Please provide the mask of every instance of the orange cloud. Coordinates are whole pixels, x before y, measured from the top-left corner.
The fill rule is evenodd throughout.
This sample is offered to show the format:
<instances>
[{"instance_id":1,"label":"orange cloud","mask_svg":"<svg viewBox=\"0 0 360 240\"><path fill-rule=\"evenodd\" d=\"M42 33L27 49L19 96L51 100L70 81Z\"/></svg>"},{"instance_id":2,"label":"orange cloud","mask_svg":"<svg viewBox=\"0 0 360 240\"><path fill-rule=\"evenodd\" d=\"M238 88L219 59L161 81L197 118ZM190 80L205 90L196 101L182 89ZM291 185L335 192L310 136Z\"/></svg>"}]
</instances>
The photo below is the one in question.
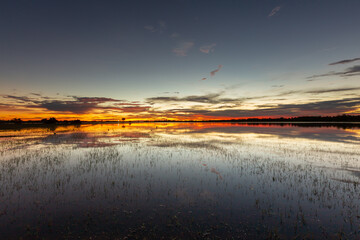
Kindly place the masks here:
<instances>
[{"instance_id":1,"label":"orange cloud","mask_svg":"<svg viewBox=\"0 0 360 240\"><path fill-rule=\"evenodd\" d=\"M207 54L214 51L214 47L217 45L214 43L212 44L201 46L199 50L202 52Z\"/></svg>"},{"instance_id":2,"label":"orange cloud","mask_svg":"<svg viewBox=\"0 0 360 240\"><path fill-rule=\"evenodd\" d=\"M188 51L194 46L194 42L186 41L187 42L183 42L179 43L177 47L172 50L173 53L177 56L178 56L182 57L187 56Z\"/></svg>"},{"instance_id":3,"label":"orange cloud","mask_svg":"<svg viewBox=\"0 0 360 240\"><path fill-rule=\"evenodd\" d=\"M220 71L220 69L224 66L222 65L218 65L218 68L210 72L210 74L212 77L216 75L215 74L219 71Z\"/></svg>"}]
</instances>

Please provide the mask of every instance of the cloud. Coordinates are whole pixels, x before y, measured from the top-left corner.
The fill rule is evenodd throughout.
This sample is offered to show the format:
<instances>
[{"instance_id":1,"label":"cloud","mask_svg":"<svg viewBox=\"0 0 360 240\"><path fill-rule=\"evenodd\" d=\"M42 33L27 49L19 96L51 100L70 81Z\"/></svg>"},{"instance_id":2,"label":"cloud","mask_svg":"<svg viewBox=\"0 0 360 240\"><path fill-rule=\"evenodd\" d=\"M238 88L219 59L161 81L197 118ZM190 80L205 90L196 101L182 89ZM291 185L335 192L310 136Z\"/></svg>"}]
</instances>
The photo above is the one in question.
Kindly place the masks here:
<instances>
[{"instance_id":1,"label":"cloud","mask_svg":"<svg viewBox=\"0 0 360 240\"><path fill-rule=\"evenodd\" d=\"M172 38L176 38L180 36L181 35L175 32L171 34L170 37Z\"/></svg>"},{"instance_id":2,"label":"cloud","mask_svg":"<svg viewBox=\"0 0 360 240\"><path fill-rule=\"evenodd\" d=\"M355 91L360 90L360 87L355 87L351 88L346 88L326 89L308 90L284 91L279 93L268 95L255 96L249 97L241 97L229 98L223 97L226 91L222 91L215 93L211 93L203 95L192 95L183 97L171 96L163 96L147 98L146 101L151 104L158 103L181 102L193 102L213 104L225 104L222 108L238 108L241 104L250 100L266 99L270 99L274 100L274 98L279 100L278 97L282 97L289 96L296 94L321 94L325 93L338 92ZM286 99L280 99L281 101ZM265 107L270 107L269 105Z\"/></svg>"},{"instance_id":3,"label":"cloud","mask_svg":"<svg viewBox=\"0 0 360 240\"><path fill-rule=\"evenodd\" d=\"M65 100L67 101L60 100L44 101L39 104L39 107L58 112L69 112L77 114L81 114L88 113L92 112L96 110L102 110L122 112L140 112L149 110L150 106L144 106L140 104L131 102L125 102L121 100L111 98L99 97L79 97L73 96L74 100ZM107 105L100 105L105 103Z\"/></svg>"},{"instance_id":4,"label":"cloud","mask_svg":"<svg viewBox=\"0 0 360 240\"><path fill-rule=\"evenodd\" d=\"M331 76L349 77L354 76L360 75L360 65L356 65L351 67L350 67L341 72L337 72L333 71L330 72L325 74L315 75L308 77L307 76L308 81L314 81L314 79L322 77Z\"/></svg>"},{"instance_id":5,"label":"cloud","mask_svg":"<svg viewBox=\"0 0 360 240\"><path fill-rule=\"evenodd\" d=\"M163 33L166 29L167 27L166 22L160 20L155 26L153 25L148 25L144 26L145 29L151 32L152 32L156 33L154 32Z\"/></svg>"},{"instance_id":6,"label":"cloud","mask_svg":"<svg viewBox=\"0 0 360 240\"><path fill-rule=\"evenodd\" d=\"M98 110L105 111L110 111L130 113L149 112L151 107L143 103L104 97L91 97L69 96L65 99L53 99L43 96L35 98L24 96L5 95L4 98L16 100L12 105L14 107L25 107L31 109L44 109L55 112L69 113L82 114L94 112ZM323 89L305 91L307 90L297 91L287 91L275 94L275 95L229 98L223 96L225 92L223 91L201 95L192 95L183 97L171 96L164 96L148 98L145 100L149 104L171 102L190 102L208 104L223 104L224 113L238 113L243 110L235 110L230 108L238 108L242 103L250 100L270 98L295 94L319 94L335 92L356 91L360 90L360 87L353 87L351 88ZM279 105L278 109L294 108L294 105ZM209 114L213 114L213 112L209 110L204 110L200 109L205 115ZM261 107L272 108L272 106L259 106ZM270 110L264 110L262 111L272 113ZM176 112L179 109L172 109ZM179 94L178 92L174 92L174 94Z\"/></svg>"},{"instance_id":7,"label":"cloud","mask_svg":"<svg viewBox=\"0 0 360 240\"><path fill-rule=\"evenodd\" d=\"M360 106L360 96L358 93L360 86L355 87L308 89L298 90L280 91L267 95L244 97L226 97L227 91L221 91L197 95L179 96L177 92L173 92L173 96L162 96L147 98L144 102L134 101L129 101L105 97L94 97L68 96L62 99L40 96L29 94L28 96L2 95L3 99L0 108L17 112L26 111L28 112L35 111L37 115L40 112L55 114L75 114L79 115L91 113L92 114L99 114L103 117L113 115L119 113L128 113L127 117L144 118L176 118L192 119L200 117L211 119L222 117L234 118L243 117L263 117L286 116L315 115L328 115L350 113L356 113ZM335 96L342 96L343 99L331 100L326 101L319 99L308 99L309 103L294 103L284 104L284 101L289 102L288 96L299 96L319 94L325 94L327 93L340 93ZM163 105L166 105L167 110L162 110ZM267 104L260 104L260 103L267 102ZM246 109L242 109L246 104Z\"/></svg>"},{"instance_id":8,"label":"cloud","mask_svg":"<svg viewBox=\"0 0 360 240\"><path fill-rule=\"evenodd\" d=\"M229 117L233 118L246 117L258 117L281 116L293 116L316 115L330 115L347 113L356 110L360 105L360 98L358 97L356 98L349 98L337 100L312 102L301 104L280 104L273 106L258 106L258 109L248 110L237 109L215 110L211 110L201 109L197 110L191 109L178 109L179 113L189 114L200 115L211 117Z\"/></svg>"},{"instance_id":9,"label":"cloud","mask_svg":"<svg viewBox=\"0 0 360 240\"><path fill-rule=\"evenodd\" d=\"M345 88L329 89L325 89L315 90L307 91L304 93L317 94L325 93L336 92L353 91L360 90L360 87L355 87L351 88Z\"/></svg>"},{"instance_id":10,"label":"cloud","mask_svg":"<svg viewBox=\"0 0 360 240\"><path fill-rule=\"evenodd\" d=\"M4 97L7 98L14 99L20 102L27 102L32 101L29 97L23 96L6 95L5 95Z\"/></svg>"},{"instance_id":11,"label":"cloud","mask_svg":"<svg viewBox=\"0 0 360 240\"><path fill-rule=\"evenodd\" d=\"M145 28L145 29L151 32L156 32L155 27L151 25L147 25L143 27Z\"/></svg>"},{"instance_id":12,"label":"cloud","mask_svg":"<svg viewBox=\"0 0 360 240\"><path fill-rule=\"evenodd\" d=\"M126 106L128 107L116 108L105 108L108 109L118 111L129 113L131 113L136 112L134 113L149 111L150 107L151 106L136 106L138 107L132 106Z\"/></svg>"},{"instance_id":13,"label":"cloud","mask_svg":"<svg viewBox=\"0 0 360 240\"><path fill-rule=\"evenodd\" d=\"M178 56L182 57L187 56L188 51L194 46L194 42L188 41L183 42L179 43L177 47L172 50L173 53L177 56Z\"/></svg>"},{"instance_id":14,"label":"cloud","mask_svg":"<svg viewBox=\"0 0 360 240\"><path fill-rule=\"evenodd\" d=\"M222 65L218 65L218 68L210 72L210 74L212 77L216 75L215 74L219 71L220 71L220 69L224 66Z\"/></svg>"},{"instance_id":15,"label":"cloud","mask_svg":"<svg viewBox=\"0 0 360 240\"><path fill-rule=\"evenodd\" d=\"M159 28L164 29L166 29L166 22L161 20L157 22L159 23L158 24Z\"/></svg>"},{"instance_id":16,"label":"cloud","mask_svg":"<svg viewBox=\"0 0 360 240\"><path fill-rule=\"evenodd\" d=\"M224 93L222 90L221 92L202 95L192 95L183 97L169 96L163 96L147 98L146 101L150 103L169 102L190 102L207 103L211 104L230 103L238 103L251 98L227 98L221 97Z\"/></svg>"},{"instance_id":17,"label":"cloud","mask_svg":"<svg viewBox=\"0 0 360 240\"><path fill-rule=\"evenodd\" d=\"M278 6L273 9L272 10L269 14L268 17L271 17L275 15L281 10L281 6Z\"/></svg>"},{"instance_id":18,"label":"cloud","mask_svg":"<svg viewBox=\"0 0 360 240\"><path fill-rule=\"evenodd\" d=\"M183 97L178 97L174 96L166 97L162 96L158 97L147 98L146 100L149 102L153 103L158 102L190 102L209 103L219 103L220 99L218 98L223 94L221 93L210 93L212 94L200 95L194 95Z\"/></svg>"},{"instance_id":19,"label":"cloud","mask_svg":"<svg viewBox=\"0 0 360 240\"><path fill-rule=\"evenodd\" d=\"M205 45L201 46L199 50L202 52L207 54L214 51L214 47L217 45L214 43L213 44Z\"/></svg>"},{"instance_id":20,"label":"cloud","mask_svg":"<svg viewBox=\"0 0 360 240\"><path fill-rule=\"evenodd\" d=\"M150 107L142 104L133 102L129 102L122 100L112 98L102 97L90 97L68 96L69 98L60 100L58 99L51 99L48 97L41 97L42 99L38 99L30 98L26 96L20 96L6 95L5 98L16 99L14 100L20 101L23 105L13 105L14 107L25 106L28 108L37 108L44 109L56 112L68 113L83 114L92 112L96 110L102 110L124 112L139 112L149 110Z\"/></svg>"},{"instance_id":21,"label":"cloud","mask_svg":"<svg viewBox=\"0 0 360 240\"><path fill-rule=\"evenodd\" d=\"M360 58L352 58L354 59L349 59L343 60L336 62L328 64L331 65L345 64L353 62L358 61L360 60Z\"/></svg>"},{"instance_id":22,"label":"cloud","mask_svg":"<svg viewBox=\"0 0 360 240\"><path fill-rule=\"evenodd\" d=\"M57 112L70 112L78 114L83 114L89 112L97 107L98 103L88 103L73 101L64 101L54 100L52 101L46 101L40 104L39 107L49 110Z\"/></svg>"},{"instance_id":23,"label":"cloud","mask_svg":"<svg viewBox=\"0 0 360 240\"><path fill-rule=\"evenodd\" d=\"M192 95L183 97L169 96L164 96L148 98L145 100L149 103L171 102L196 102L200 103L217 104L230 103L234 103L239 104L245 100L247 99L245 98L227 98L221 97L224 93L222 90L221 92L202 95Z\"/></svg>"},{"instance_id":24,"label":"cloud","mask_svg":"<svg viewBox=\"0 0 360 240\"><path fill-rule=\"evenodd\" d=\"M72 96L73 98L78 100L79 102L96 103L114 102L120 102L124 100L112 99L114 98L98 97L82 97Z\"/></svg>"},{"instance_id":25,"label":"cloud","mask_svg":"<svg viewBox=\"0 0 360 240\"><path fill-rule=\"evenodd\" d=\"M359 75L360 73L360 65L355 65L355 66L348 68L343 72L338 73L341 75L352 75L350 76Z\"/></svg>"}]
</instances>

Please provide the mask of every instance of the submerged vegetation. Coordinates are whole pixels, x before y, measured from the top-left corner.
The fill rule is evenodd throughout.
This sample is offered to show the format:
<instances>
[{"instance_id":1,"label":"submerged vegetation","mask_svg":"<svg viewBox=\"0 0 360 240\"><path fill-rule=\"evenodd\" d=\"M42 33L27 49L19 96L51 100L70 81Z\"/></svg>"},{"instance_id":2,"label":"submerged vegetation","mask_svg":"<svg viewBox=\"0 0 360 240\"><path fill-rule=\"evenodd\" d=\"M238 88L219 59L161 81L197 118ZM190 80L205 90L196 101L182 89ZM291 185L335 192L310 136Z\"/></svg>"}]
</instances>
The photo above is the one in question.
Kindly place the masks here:
<instances>
[{"instance_id":1,"label":"submerged vegetation","mask_svg":"<svg viewBox=\"0 0 360 240\"><path fill-rule=\"evenodd\" d=\"M123 238L131 239L144 238L200 238L210 239L223 238L258 239L359 239L360 209L358 202L360 194L360 135L357 129L353 130L287 127L269 128L265 126L259 131L249 126L207 124L199 125L189 123L184 125L150 124L135 124L124 128L120 125L100 125L64 126L56 129L56 135L45 128L0 131L0 218L0 231L5 239L22 238L51 238L59 235L69 239L96 237L104 239ZM320 135L315 140L309 134Z\"/></svg>"}]
</instances>

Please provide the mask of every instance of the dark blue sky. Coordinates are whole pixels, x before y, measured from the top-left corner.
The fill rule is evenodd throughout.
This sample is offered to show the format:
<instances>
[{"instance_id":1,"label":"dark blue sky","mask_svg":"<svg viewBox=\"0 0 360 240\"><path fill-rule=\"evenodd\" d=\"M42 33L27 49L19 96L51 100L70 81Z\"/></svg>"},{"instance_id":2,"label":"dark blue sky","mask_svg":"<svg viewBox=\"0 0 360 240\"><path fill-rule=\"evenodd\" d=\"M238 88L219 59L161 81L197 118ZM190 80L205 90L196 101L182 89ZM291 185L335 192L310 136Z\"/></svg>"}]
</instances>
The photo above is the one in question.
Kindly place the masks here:
<instances>
[{"instance_id":1,"label":"dark blue sky","mask_svg":"<svg viewBox=\"0 0 360 240\"><path fill-rule=\"evenodd\" d=\"M66 98L76 96L89 97L103 97L141 102L152 106L153 110L165 111L186 106L197 109L201 107L215 111L224 108L254 110L265 104L273 105L335 100L342 99L345 93L350 97L359 97L359 70L356 66L360 65L360 33L357 29L360 22L360 1L355 0L339 1L332 0L264 1L189 1L181 0L169 1L15 1L0 1L0 79L2 96L10 95L25 96L33 92L52 99ZM190 101L157 101L155 97L175 97L182 100L189 96L204 96L210 94L220 94L222 98L248 99L248 101L234 102L208 106L204 102ZM329 90L317 95L303 93L314 90ZM354 60L345 63L328 65L337 61ZM334 91L334 89L348 89L344 91ZM154 101L149 104L148 97Z\"/></svg>"}]
</instances>

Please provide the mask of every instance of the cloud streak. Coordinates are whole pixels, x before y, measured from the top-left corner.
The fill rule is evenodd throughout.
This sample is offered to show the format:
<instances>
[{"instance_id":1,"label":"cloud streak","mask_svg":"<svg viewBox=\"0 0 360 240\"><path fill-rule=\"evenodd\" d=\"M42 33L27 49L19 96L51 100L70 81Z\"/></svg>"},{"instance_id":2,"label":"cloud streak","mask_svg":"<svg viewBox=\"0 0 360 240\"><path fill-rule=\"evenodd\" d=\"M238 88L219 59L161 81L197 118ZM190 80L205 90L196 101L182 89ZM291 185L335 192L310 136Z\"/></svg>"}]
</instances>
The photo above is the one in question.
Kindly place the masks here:
<instances>
[{"instance_id":1,"label":"cloud streak","mask_svg":"<svg viewBox=\"0 0 360 240\"><path fill-rule=\"evenodd\" d=\"M307 91L304 93L315 94L329 93L334 92L339 92L352 91L356 91L360 90L360 87L354 87L352 88L345 88L329 89L325 89L315 90Z\"/></svg>"},{"instance_id":2,"label":"cloud streak","mask_svg":"<svg viewBox=\"0 0 360 240\"><path fill-rule=\"evenodd\" d=\"M343 60L336 62L331 63L328 65L333 65L344 64L351 63L357 61L359 61L360 59L360 58L352 58L354 59L349 59Z\"/></svg>"},{"instance_id":3,"label":"cloud streak","mask_svg":"<svg viewBox=\"0 0 360 240\"><path fill-rule=\"evenodd\" d=\"M223 98L219 98L222 94L222 92L218 93L214 93L203 95L194 95L183 97L175 97L177 96L169 97L157 97L147 98L146 100L150 103L169 102L189 102L208 103L215 104L225 102L223 101L228 101L230 100Z\"/></svg>"},{"instance_id":4,"label":"cloud streak","mask_svg":"<svg viewBox=\"0 0 360 240\"><path fill-rule=\"evenodd\" d=\"M215 76L216 73L220 71L220 69L224 66L222 65L218 65L218 68L210 72L210 76L213 76L211 77Z\"/></svg>"},{"instance_id":5,"label":"cloud streak","mask_svg":"<svg viewBox=\"0 0 360 240\"><path fill-rule=\"evenodd\" d=\"M278 13L281 9L281 6L276 6L278 7L273 8L271 12L269 13L268 17L272 17Z\"/></svg>"},{"instance_id":6,"label":"cloud streak","mask_svg":"<svg viewBox=\"0 0 360 240\"><path fill-rule=\"evenodd\" d=\"M338 72L332 71L328 73L324 74L315 75L307 77L308 81L314 81L314 79L329 76L333 76L348 77L360 75L360 65L356 65L351 67L350 67L341 72Z\"/></svg>"}]
</instances>

